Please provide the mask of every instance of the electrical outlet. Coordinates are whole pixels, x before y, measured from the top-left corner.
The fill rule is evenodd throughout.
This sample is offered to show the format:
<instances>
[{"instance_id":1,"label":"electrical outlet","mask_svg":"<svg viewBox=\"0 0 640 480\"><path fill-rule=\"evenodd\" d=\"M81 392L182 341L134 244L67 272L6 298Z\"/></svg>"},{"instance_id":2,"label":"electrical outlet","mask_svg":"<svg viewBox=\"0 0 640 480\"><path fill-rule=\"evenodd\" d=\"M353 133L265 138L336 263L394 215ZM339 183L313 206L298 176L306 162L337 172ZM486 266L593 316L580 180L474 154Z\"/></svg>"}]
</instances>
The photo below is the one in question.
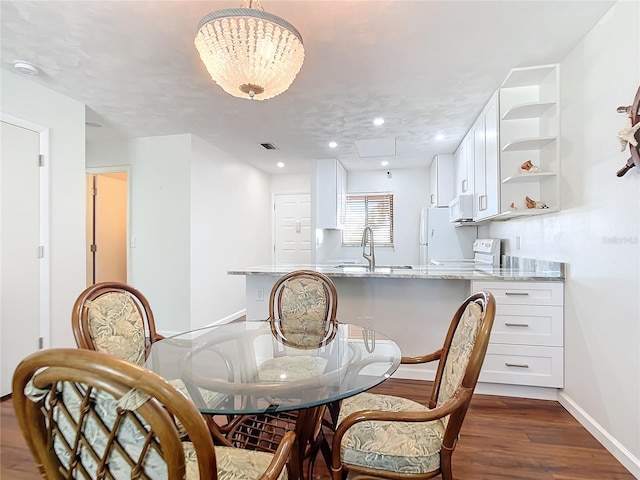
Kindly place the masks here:
<instances>
[{"instance_id":1,"label":"electrical outlet","mask_svg":"<svg viewBox=\"0 0 640 480\"><path fill-rule=\"evenodd\" d=\"M520 236L516 236L515 241L515 248L516 250L520 250L521 243Z\"/></svg>"},{"instance_id":2,"label":"electrical outlet","mask_svg":"<svg viewBox=\"0 0 640 480\"><path fill-rule=\"evenodd\" d=\"M256 300L259 301L263 301L264 299L264 289L262 288L260 288L256 290Z\"/></svg>"}]
</instances>

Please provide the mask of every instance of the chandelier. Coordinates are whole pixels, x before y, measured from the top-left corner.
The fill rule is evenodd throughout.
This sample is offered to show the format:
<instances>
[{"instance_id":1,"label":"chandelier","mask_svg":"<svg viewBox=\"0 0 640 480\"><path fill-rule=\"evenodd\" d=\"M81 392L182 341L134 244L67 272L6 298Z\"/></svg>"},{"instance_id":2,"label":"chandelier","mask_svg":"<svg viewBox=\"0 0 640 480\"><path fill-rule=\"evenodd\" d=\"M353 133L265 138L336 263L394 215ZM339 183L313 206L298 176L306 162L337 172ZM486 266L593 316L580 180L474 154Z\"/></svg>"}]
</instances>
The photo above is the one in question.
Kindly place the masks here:
<instances>
[{"instance_id":1,"label":"chandelier","mask_svg":"<svg viewBox=\"0 0 640 480\"><path fill-rule=\"evenodd\" d=\"M300 70L304 59L304 49L300 33L291 24L279 17L264 11L259 0L245 0L240 8L224 9L210 13L199 22L195 45L205 66L213 80L226 92L236 97L263 100L271 98L287 90Z\"/></svg>"}]
</instances>

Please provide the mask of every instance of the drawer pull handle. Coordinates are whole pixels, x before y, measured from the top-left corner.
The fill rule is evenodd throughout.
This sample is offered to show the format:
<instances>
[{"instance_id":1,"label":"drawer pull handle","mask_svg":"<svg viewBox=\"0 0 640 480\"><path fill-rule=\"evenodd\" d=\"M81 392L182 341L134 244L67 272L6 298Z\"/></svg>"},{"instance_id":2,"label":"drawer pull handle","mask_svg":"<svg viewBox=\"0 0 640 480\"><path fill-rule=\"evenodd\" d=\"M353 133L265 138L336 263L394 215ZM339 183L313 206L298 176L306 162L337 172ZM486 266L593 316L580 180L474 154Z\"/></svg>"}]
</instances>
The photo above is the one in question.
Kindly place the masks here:
<instances>
[{"instance_id":1,"label":"drawer pull handle","mask_svg":"<svg viewBox=\"0 0 640 480\"><path fill-rule=\"evenodd\" d=\"M514 327L529 327L529 324L523 323L513 323L505 322L505 326Z\"/></svg>"},{"instance_id":2,"label":"drawer pull handle","mask_svg":"<svg viewBox=\"0 0 640 480\"><path fill-rule=\"evenodd\" d=\"M505 365L508 367L526 368L529 368L529 365L525 364L519 364L509 363L505 362Z\"/></svg>"},{"instance_id":3,"label":"drawer pull handle","mask_svg":"<svg viewBox=\"0 0 640 480\"><path fill-rule=\"evenodd\" d=\"M530 294L527 292L505 292L505 295L510 296L527 296Z\"/></svg>"}]
</instances>

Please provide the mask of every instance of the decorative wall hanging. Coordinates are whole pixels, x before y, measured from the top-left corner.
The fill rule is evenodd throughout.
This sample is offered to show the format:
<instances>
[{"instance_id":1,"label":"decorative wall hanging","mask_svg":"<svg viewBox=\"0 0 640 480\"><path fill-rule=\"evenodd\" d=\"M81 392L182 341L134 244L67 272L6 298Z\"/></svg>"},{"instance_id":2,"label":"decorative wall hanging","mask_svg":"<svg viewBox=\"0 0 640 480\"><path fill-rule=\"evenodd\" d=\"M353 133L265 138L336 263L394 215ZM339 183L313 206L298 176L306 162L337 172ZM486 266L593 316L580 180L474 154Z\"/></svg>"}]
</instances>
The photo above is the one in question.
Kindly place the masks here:
<instances>
[{"instance_id":1,"label":"decorative wall hanging","mask_svg":"<svg viewBox=\"0 0 640 480\"><path fill-rule=\"evenodd\" d=\"M639 140L640 136L640 87L638 87L633 104L630 106L621 106L616 109L620 113L626 113L628 117L627 122L623 129L618 133L617 137L620 142L621 150L622 151L629 147L631 155L624 166L615 174L619 177L624 176L633 166L640 168L640 144Z\"/></svg>"}]
</instances>

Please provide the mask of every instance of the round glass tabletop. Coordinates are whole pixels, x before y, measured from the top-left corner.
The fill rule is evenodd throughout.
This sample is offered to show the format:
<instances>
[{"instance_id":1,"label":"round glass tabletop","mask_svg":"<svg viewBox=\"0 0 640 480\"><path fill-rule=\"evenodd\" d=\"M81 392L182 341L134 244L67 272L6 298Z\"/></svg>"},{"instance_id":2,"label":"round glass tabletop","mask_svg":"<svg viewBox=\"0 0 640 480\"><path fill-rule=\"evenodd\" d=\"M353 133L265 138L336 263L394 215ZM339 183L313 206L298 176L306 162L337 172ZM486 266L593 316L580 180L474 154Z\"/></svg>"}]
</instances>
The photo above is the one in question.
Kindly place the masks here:
<instances>
[{"instance_id":1,"label":"round glass tabletop","mask_svg":"<svg viewBox=\"0 0 640 480\"><path fill-rule=\"evenodd\" d=\"M379 332L352 324L339 324L338 331L333 340L320 348L302 349L285 346L273 336L268 322L236 322L197 330L162 340L153 344L145 366L188 392L200 411L207 414L251 414L295 410L330 403L369 389L390 377L400 364L401 352L397 344Z\"/></svg>"}]
</instances>

